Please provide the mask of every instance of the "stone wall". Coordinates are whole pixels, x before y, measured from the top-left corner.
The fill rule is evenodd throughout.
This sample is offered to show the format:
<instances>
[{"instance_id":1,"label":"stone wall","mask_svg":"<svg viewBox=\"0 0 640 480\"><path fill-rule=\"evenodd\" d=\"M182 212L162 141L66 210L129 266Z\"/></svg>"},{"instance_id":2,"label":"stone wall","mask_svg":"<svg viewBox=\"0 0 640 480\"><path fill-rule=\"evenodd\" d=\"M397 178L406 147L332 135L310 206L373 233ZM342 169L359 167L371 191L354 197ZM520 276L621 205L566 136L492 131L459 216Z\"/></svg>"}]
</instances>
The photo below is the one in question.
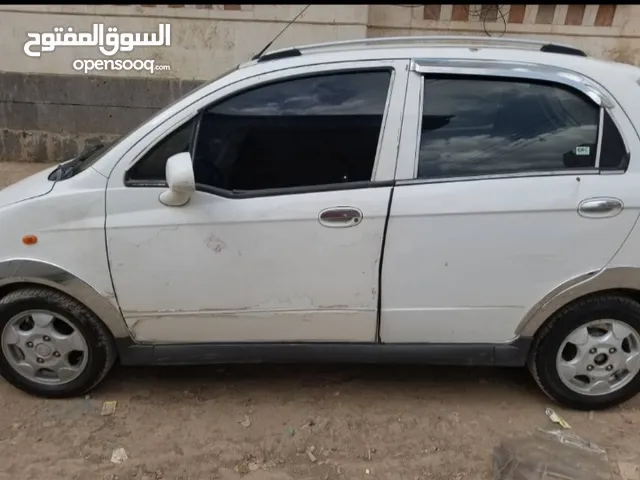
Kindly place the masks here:
<instances>
[{"instance_id":1,"label":"stone wall","mask_svg":"<svg viewBox=\"0 0 640 480\"><path fill-rule=\"evenodd\" d=\"M200 81L173 79L122 78L101 76L83 77L75 75L38 74L3 72L0 76L0 152L4 161L58 162L74 156L87 146L97 142L115 140L150 117L154 111L162 108L198 85Z\"/></svg>"},{"instance_id":2,"label":"stone wall","mask_svg":"<svg viewBox=\"0 0 640 480\"><path fill-rule=\"evenodd\" d=\"M115 139L203 81L213 78L251 57L282 30L306 5L0 5L0 42L4 47L0 75L0 161L59 161L74 155L95 141ZM312 5L274 44L271 48L372 36L425 35L502 35L531 37L571 44L583 49L591 55L632 63L640 63L640 5L504 5L498 10L492 5ZM156 65L167 65L169 70L123 72L93 71L91 75L77 72L71 67L75 59L106 59L95 47L60 47L37 58L28 57L22 50L30 32L53 32L54 27L72 27L77 31L90 31L95 22L118 27L120 31L155 32L160 23L171 23L171 47L142 47L108 57L118 60L153 60Z\"/></svg>"},{"instance_id":3,"label":"stone wall","mask_svg":"<svg viewBox=\"0 0 640 480\"><path fill-rule=\"evenodd\" d=\"M0 10L0 42L4 47L0 78L0 161L21 161L42 162L63 160L81 151L87 144L116 138L142 122L152 114L203 81L217 76L253 56L306 6L300 5L1 5ZM53 32L54 27L72 27L77 32L91 32L93 22L118 27L121 32L154 32L163 21L171 24L171 47L143 47L128 53L120 51L110 59L153 59L156 64L168 65L171 69L153 72L120 72L94 71L92 75L80 74L71 67L75 59L106 59L95 47L60 47L37 58L28 57L22 50L30 32ZM296 44L365 37L368 5L310 6L272 47L277 48Z\"/></svg>"}]
</instances>

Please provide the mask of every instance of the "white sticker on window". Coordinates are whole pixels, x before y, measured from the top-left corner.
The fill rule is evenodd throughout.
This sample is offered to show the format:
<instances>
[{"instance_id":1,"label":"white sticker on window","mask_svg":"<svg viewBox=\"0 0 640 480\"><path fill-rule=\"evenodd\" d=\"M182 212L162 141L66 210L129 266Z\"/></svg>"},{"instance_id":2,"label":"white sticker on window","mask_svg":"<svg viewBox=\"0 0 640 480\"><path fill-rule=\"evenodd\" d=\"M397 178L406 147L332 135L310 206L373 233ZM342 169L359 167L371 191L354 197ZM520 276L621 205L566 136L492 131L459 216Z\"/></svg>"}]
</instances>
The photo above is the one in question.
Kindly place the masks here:
<instances>
[{"instance_id":1,"label":"white sticker on window","mask_svg":"<svg viewBox=\"0 0 640 480\"><path fill-rule=\"evenodd\" d=\"M590 147L588 146L578 146L577 148L576 146L575 153L577 155L589 155L590 153Z\"/></svg>"}]
</instances>

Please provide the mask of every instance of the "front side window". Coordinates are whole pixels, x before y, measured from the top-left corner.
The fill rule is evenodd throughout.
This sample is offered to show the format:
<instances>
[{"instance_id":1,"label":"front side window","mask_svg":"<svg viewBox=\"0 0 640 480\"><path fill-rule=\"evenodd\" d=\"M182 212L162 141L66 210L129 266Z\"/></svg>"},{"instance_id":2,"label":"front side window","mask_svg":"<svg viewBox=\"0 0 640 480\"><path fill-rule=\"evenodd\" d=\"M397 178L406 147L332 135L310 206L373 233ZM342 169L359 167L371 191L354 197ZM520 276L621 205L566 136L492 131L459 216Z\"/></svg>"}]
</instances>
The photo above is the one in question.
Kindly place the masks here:
<instances>
[{"instance_id":1,"label":"front side window","mask_svg":"<svg viewBox=\"0 0 640 480\"><path fill-rule=\"evenodd\" d=\"M328 185L371 180L376 156L391 75L389 71L363 71L358 72L325 74L311 77L303 77L257 87L222 101L205 111L201 117L194 153L194 168L197 184L236 192L247 192L263 190Z\"/></svg>"},{"instance_id":2,"label":"front side window","mask_svg":"<svg viewBox=\"0 0 640 480\"><path fill-rule=\"evenodd\" d=\"M126 180L161 182L165 181L165 172L166 162L168 158L176 154L184 152L189 152L191 147L193 132L196 120L192 119L173 131L149 150L142 159L135 164L127 173Z\"/></svg>"},{"instance_id":3,"label":"front side window","mask_svg":"<svg viewBox=\"0 0 640 480\"><path fill-rule=\"evenodd\" d=\"M480 175L595 168L598 136L599 108L584 95L559 86L521 81L451 77L424 79L423 113L419 155L418 178L460 177Z\"/></svg>"}]
</instances>

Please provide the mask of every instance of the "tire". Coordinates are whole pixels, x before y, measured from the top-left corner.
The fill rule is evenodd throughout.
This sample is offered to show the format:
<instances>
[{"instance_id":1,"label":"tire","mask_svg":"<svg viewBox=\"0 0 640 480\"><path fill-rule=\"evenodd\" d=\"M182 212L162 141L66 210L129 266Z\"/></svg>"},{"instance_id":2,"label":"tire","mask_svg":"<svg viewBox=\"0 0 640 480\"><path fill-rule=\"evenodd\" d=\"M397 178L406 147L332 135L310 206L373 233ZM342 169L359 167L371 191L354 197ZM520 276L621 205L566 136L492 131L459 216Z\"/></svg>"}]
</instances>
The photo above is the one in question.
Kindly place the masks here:
<instances>
[{"instance_id":1,"label":"tire","mask_svg":"<svg viewBox=\"0 0 640 480\"><path fill-rule=\"evenodd\" d=\"M535 337L528 362L529 369L536 382L546 395L561 405L578 410L599 410L615 406L628 400L640 392L640 376L636 367L639 363L627 364L626 359L632 354L627 352L640 352L640 303L622 295L612 294L603 294L580 299L562 308L552 316ZM612 387L607 386L613 381L609 369L613 372L623 371L622 379ZM616 325L616 336L599 337L605 333L604 326ZM585 371L587 375L576 375L569 381L575 365L579 365L577 372ZM599 388L589 394L584 391L590 385ZM586 378L595 374L599 376L600 381L595 377L587 383ZM618 340L627 331L631 333L622 341ZM566 362L572 365L569 369L563 367ZM631 372L625 375L624 371Z\"/></svg>"},{"instance_id":2,"label":"tire","mask_svg":"<svg viewBox=\"0 0 640 480\"><path fill-rule=\"evenodd\" d=\"M104 379L114 364L117 356L113 337L102 322L87 308L67 295L47 287L30 287L11 292L0 300L0 373L11 385L32 395L48 398L65 398L83 395L90 391ZM62 360L67 361L70 366L56 381L54 371L60 368ZM34 365L52 378L38 378L30 372L36 371L28 365ZM44 316L52 316L49 325L40 329L32 318L44 319L41 324L48 322ZM82 349L74 350L67 354L61 346L72 345L82 345ZM27 364L28 374L21 373L15 362L20 362L23 368ZM47 358L38 357L43 351L47 354ZM48 364L57 368L47 369ZM73 335L74 342L67 341ZM53 332L50 336L46 336L47 331ZM35 364L35 359L43 364Z\"/></svg>"}]
</instances>

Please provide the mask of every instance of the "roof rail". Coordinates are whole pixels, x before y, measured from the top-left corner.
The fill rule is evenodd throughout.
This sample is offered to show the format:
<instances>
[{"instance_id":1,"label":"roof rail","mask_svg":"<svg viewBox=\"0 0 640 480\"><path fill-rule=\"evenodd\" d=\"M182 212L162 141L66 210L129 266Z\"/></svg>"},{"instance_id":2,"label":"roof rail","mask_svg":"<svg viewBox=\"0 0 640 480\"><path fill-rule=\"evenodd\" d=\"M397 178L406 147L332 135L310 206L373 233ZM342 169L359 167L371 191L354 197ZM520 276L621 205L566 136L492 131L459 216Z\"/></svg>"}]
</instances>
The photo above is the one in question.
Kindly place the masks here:
<instances>
[{"instance_id":1,"label":"roof rail","mask_svg":"<svg viewBox=\"0 0 640 480\"><path fill-rule=\"evenodd\" d=\"M515 38L510 37L468 36L463 35L459 36L433 35L433 36L376 37L306 45L299 46L294 48L301 53L345 47L372 46L397 46L417 44L421 45L431 43L443 43L452 42L475 46L482 44L489 46L538 47L539 50L556 53L563 53L586 56L584 52L569 45L553 43L545 41ZM270 52L269 55L291 50L291 47Z\"/></svg>"}]
</instances>

